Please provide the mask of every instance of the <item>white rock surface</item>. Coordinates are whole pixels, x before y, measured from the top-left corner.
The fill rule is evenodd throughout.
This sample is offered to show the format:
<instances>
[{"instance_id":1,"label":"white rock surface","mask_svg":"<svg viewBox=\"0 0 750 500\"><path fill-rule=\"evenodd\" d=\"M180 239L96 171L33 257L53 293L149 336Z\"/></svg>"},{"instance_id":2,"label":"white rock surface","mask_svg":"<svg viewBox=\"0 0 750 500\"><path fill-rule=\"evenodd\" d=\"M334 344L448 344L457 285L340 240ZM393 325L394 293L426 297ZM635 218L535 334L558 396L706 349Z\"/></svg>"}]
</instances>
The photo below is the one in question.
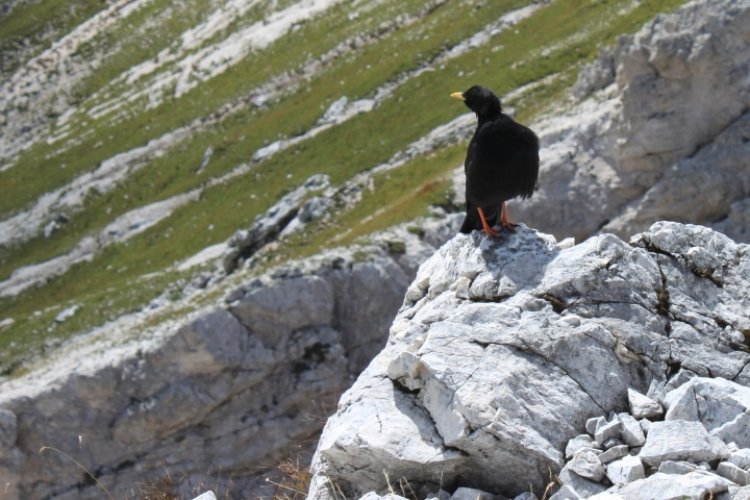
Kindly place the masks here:
<instances>
[{"instance_id":1,"label":"white rock surface","mask_svg":"<svg viewBox=\"0 0 750 500\"><path fill-rule=\"evenodd\" d=\"M628 400L631 414L638 419L647 418L647 419L659 417L663 414L663 409L659 403L632 389L628 389Z\"/></svg>"},{"instance_id":2,"label":"white rock surface","mask_svg":"<svg viewBox=\"0 0 750 500\"><path fill-rule=\"evenodd\" d=\"M717 466L716 471L717 474L741 486L745 486L750 485L750 472L741 468L734 464L729 462L722 462Z\"/></svg>"},{"instance_id":3,"label":"white rock surface","mask_svg":"<svg viewBox=\"0 0 750 500\"><path fill-rule=\"evenodd\" d=\"M715 225L741 241L748 241L750 176L746 175L750 144L745 139L750 131L750 87L746 78L750 71L750 45L746 28L750 23L750 3L732 0L701 0L688 3L673 14L659 15L634 35L621 37L616 47L604 51L592 67L582 71L577 91L580 98L589 90L606 87L568 112L544 120L534 126L542 142L540 187L531 199L512 203L509 210L515 218L559 237L573 234L579 241L602 229L626 236L642 230L659 219ZM731 223L717 222L732 216Z\"/></svg>"},{"instance_id":4,"label":"white rock surface","mask_svg":"<svg viewBox=\"0 0 750 500\"><path fill-rule=\"evenodd\" d=\"M750 469L750 449L744 448L736 451L732 451L730 457L728 461L744 469Z\"/></svg>"},{"instance_id":5,"label":"white rock surface","mask_svg":"<svg viewBox=\"0 0 750 500\"><path fill-rule=\"evenodd\" d=\"M742 448L750 448L750 388L740 385L728 380L696 377L667 394L668 409L665 418L671 420L675 419L700 421L712 435L720 438L726 442L734 442Z\"/></svg>"},{"instance_id":6,"label":"white rock surface","mask_svg":"<svg viewBox=\"0 0 750 500\"><path fill-rule=\"evenodd\" d=\"M600 462L605 465L617 459L628 455L628 445L620 445L618 446L614 446L610 448L598 455Z\"/></svg>"},{"instance_id":7,"label":"white rock surface","mask_svg":"<svg viewBox=\"0 0 750 500\"><path fill-rule=\"evenodd\" d=\"M674 475L658 472L647 478L637 480L622 487L607 490L606 494L593 496L591 500L612 500L616 499L627 500L633 499L654 500L703 500L707 498L715 498L721 493L726 492L733 483L714 474L703 472L692 472L678 477Z\"/></svg>"},{"instance_id":8,"label":"white rock surface","mask_svg":"<svg viewBox=\"0 0 750 500\"><path fill-rule=\"evenodd\" d=\"M637 420L628 414L622 413L618 417L622 425L620 436L624 443L631 447L643 446L645 444L646 440L645 436L641 427Z\"/></svg>"},{"instance_id":9,"label":"white rock surface","mask_svg":"<svg viewBox=\"0 0 750 500\"><path fill-rule=\"evenodd\" d=\"M607 465L606 470L606 474L610 481L616 486L630 483L636 480L645 479L645 473L643 465L639 457L633 456L625 456L624 458L615 461Z\"/></svg>"},{"instance_id":10,"label":"white rock surface","mask_svg":"<svg viewBox=\"0 0 750 500\"><path fill-rule=\"evenodd\" d=\"M750 253L724 236L702 227L659 222L628 244L610 235L597 236L573 247L561 247L550 237L521 226L516 233L491 240L479 234L455 236L421 267L392 326L389 342L340 401L338 413L328 421L312 466L317 478L308 498L326 498L326 476L337 477L337 485L350 495L384 489L383 469L392 477L405 477L413 484L434 487L460 477L461 485L511 497L529 489L543 491L550 471L560 471L565 463L563 452L569 440L581 433L589 419L628 408L628 388L644 393L654 378L664 382L710 373L747 385L750 354L721 333L727 328L746 328L742 311L749 310ZM653 465L669 458L707 460L730 456L727 447L711 437L700 422L683 422L674 439L695 438L695 448L674 450L660 438L674 421L652 423L642 453ZM595 494L607 487L582 478L566 465L561 473L579 494ZM696 264L696 247L723 264L711 275ZM504 474L486 474L487 470L503 470Z\"/></svg>"},{"instance_id":11,"label":"white rock surface","mask_svg":"<svg viewBox=\"0 0 750 500\"><path fill-rule=\"evenodd\" d=\"M653 467L658 467L660 463L666 460L686 460L694 462L708 461L726 457L722 456L712 443L706 430L700 422L693 422L670 420L672 421L656 422L651 425L646 443L639 455L640 459Z\"/></svg>"},{"instance_id":12,"label":"white rock surface","mask_svg":"<svg viewBox=\"0 0 750 500\"><path fill-rule=\"evenodd\" d=\"M597 455L591 451L584 451L576 454L567 464L572 472L585 479L588 479L597 482L601 481L605 474L605 470Z\"/></svg>"}]
</instances>

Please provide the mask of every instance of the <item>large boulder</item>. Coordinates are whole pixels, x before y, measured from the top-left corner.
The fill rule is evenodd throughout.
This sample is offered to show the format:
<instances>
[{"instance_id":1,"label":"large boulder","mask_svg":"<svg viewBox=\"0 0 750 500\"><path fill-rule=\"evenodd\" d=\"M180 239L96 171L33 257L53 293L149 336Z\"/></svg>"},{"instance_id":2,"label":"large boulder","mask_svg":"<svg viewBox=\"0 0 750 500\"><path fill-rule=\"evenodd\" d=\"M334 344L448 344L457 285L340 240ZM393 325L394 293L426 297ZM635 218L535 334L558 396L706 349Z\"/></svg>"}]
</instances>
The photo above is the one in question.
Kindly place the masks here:
<instances>
[{"instance_id":1,"label":"large boulder","mask_svg":"<svg viewBox=\"0 0 750 500\"><path fill-rule=\"evenodd\" d=\"M750 3L731 0L696 0L668 15L659 15L634 35L621 37L615 47L604 50L598 59L582 71L573 94L585 99L569 111L549 117L534 125L542 144L539 189L531 200L512 204L510 212L524 222L557 236L572 235L581 240L603 229L625 237L641 231L659 219L712 225L739 241L750 242L750 177L747 173L750 150L750 84Z\"/></svg>"},{"instance_id":2,"label":"large boulder","mask_svg":"<svg viewBox=\"0 0 750 500\"><path fill-rule=\"evenodd\" d=\"M521 226L517 232L494 240L477 233L455 236L421 267L392 326L389 342L340 400L338 412L327 422L313 462L314 477L309 499L333 498L342 491L350 499L369 491L386 492L395 484L407 484L421 495L464 486L513 497L531 489L539 495L566 463L566 444L588 427L594 436L576 448L590 454L611 447L606 463L623 456L629 447L653 454L652 465L667 459L681 460L692 455L654 451L634 417L618 414L632 406L635 414L660 403L644 396L651 385L672 391L694 376L719 377L750 386L750 355L747 350L750 333L750 249L706 227L661 222L627 243L608 233L575 245ZM695 421L702 446L698 460L725 457L710 445L726 426L704 427ZM627 461L613 465L612 476L638 478L639 470ZM725 412L738 427L745 419L743 409L706 405L716 413ZM606 489L593 481L604 477L600 474L572 485L593 494ZM572 459L576 478L590 470ZM744 393L734 391L735 399L744 398Z\"/></svg>"}]
</instances>

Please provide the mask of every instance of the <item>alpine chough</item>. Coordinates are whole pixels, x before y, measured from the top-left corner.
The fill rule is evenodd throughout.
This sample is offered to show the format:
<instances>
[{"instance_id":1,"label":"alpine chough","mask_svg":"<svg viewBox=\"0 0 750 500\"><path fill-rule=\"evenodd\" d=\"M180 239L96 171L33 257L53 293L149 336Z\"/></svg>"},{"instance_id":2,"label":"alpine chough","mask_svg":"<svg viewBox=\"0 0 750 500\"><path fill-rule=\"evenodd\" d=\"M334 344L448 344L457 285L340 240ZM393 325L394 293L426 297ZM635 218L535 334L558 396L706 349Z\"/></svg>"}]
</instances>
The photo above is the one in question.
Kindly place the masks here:
<instances>
[{"instance_id":1,"label":"alpine chough","mask_svg":"<svg viewBox=\"0 0 750 500\"><path fill-rule=\"evenodd\" d=\"M470 142L465 161L467 213L460 232L465 233L481 229L489 236L498 236L499 232L491 226L499 223L501 227L512 231L516 225L509 221L506 205L507 200L516 197L529 198L533 193L538 176L539 162L539 142L537 136L528 128L516 122L502 111L501 101L493 92L476 84L464 92L454 92L450 97L463 101L469 109L476 113L478 121L476 130Z\"/></svg>"}]
</instances>

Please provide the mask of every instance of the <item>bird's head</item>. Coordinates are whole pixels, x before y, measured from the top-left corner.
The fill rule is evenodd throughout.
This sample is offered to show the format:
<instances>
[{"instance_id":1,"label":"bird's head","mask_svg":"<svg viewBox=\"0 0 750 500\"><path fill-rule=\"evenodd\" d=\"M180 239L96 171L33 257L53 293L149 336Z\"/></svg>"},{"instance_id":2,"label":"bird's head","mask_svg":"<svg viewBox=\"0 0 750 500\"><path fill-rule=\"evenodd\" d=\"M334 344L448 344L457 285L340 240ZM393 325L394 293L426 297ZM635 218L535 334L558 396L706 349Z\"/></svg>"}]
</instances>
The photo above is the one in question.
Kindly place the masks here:
<instances>
[{"instance_id":1,"label":"bird's head","mask_svg":"<svg viewBox=\"0 0 750 500\"><path fill-rule=\"evenodd\" d=\"M464 92L456 92L450 95L452 98L464 101L465 105L474 112L481 118L493 118L500 114L502 110L501 101L493 92L488 89L478 85L474 85Z\"/></svg>"}]
</instances>

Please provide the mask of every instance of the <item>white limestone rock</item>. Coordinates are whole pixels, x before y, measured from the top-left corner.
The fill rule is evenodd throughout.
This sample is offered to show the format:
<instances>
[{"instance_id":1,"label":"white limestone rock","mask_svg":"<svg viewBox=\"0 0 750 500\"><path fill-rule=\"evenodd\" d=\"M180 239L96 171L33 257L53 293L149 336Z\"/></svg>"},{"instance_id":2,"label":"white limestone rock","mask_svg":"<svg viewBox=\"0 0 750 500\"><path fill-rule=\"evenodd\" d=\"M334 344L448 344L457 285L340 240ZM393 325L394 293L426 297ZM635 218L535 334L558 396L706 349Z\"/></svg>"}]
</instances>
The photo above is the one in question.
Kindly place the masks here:
<instances>
[{"instance_id":1,"label":"white limestone rock","mask_svg":"<svg viewBox=\"0 0 750 500\"><path fill-rule=\"evenodd\" d=\"M695 462L715 460L721 458L725 458L712 442L708 433L700 422L679 421L671 420L672 421L655 422L651 424L647 440L639 455L640 459L653 467L658 467L660 463L666 460L687 460Z\"/></svg>"},{"instance_id":2,"label":"white limestone rock","mask_svg":"<svg viewBox=\"0 0 750 500\"><path fill-rule=\"evenodd\" d=\"M393 494L380 495L374 492L368 492L368 493L360 497L359 500L407 500L406 498L399 495Z\"/></svg>"},{"instance_id":3,"label":"white limestone rock","mask_svg":"<svg viewBox=\"0 0 750 500\"><path fill-rule=\"evenodd\" d=\"M597 88L605 87L567 113L557 114L534 125L542 145L540 178L544 178L537 195L520 203L511 202L510 213L536 227L560 237L573 234L578 242L602 229L624 237L643 230L657 220L675 220L700 224L715 224L745 243L750 232L746 200L750 195L750 178L745 174L750 146L744 139L750 129L750 91L745 78L750 71L750 46L747 42L746 26L750 23L750 5L732 0L703 0L690 2L673 13L656 17L635 34L621 37L615 47L606 51L590 68L581 70L580 81L573 91L580 97ZM721 222L731 215L733 225ZM550 205L560 208L550 214Z\"/></svg>"},{"instance_id":4,"label":"white limestone rock","mask_svg":"<svg viewBox=\"0 0 750 500\"><path fill-rule=\"evenodd\" d=\"M587 420L585 426L587 432L592 436L594 436L597 430L601 427L606 425L607 421L605 417L600 416L596 417L593 417Z\"/></svg>"},{"instance_id":5,"label":"white limestone rock","mask_svg":"<svg viewBox=\"0 0 750 500\"><path fill-rule=\"evenodd\" d=\"M638 421L630 415L625 413L618 414L618 416L622 426L620 434L621 438L627 446L636 447L642 446L646 443L646 438L642 429Z\"/></svg>"},{"instance_id":6,"label":"white limestone rock","mask_svg":"<svg viewBox=\"0 0 750 500\"><path fill-rule=\"evenodd\" d=\"M663 413L663 409L659 403L633 389L629 388L628 391L628 401L631 415L637 419L648 419L660 417Z\"/></svg>"},{"instance_id":7,"label":"white limestone rock","mask_svg":"<svg viewBox=\"0 0 750 500\"><path fill-rule=\"evenodd\" d=\"M214 492L209 490L198 496L192 499L195 500L217 500L217 498Z\"/></svg>"},{"instance_id":8,"label":"white limestone rock","mask_svg":"<svg viewBox=\"0 0 750 500\"><path fill-rule=\"evenodd\" d=\"M568 441L565 450L565 455L566 459L571 459L578 451L585 450L593 450L599 447L593 439L587 434L581 434Z\"/></svg>"},{"instance_id":9,"label":"white limestone rock","mask_svg":"<svg viewBox=\"0 0 750 500\"><path fill-rule=\"evenodd\" d=\"M728 490L731 500L750 500L750 486L738 487L740 486L730 486Z\"/></svg>"},{"instance_id":10,"label":"white limestone rock","mask_svg":"<svg viewBox=\"0 0 750 500\"><path fill-rule=\"evenodd\" d=\"M609 480L616 486L630 483L636 480L645 479L645 473L643 465L639 457L628 455L621 459L609 463L606 468L606 474Z\"/></svg>"},{"instance_id":11,"label":"white limestone rock","mask_svg":"<svg viewBox=\"0 0 750 500\"><path fill-rule=\"evenodd\" d=\"M745 470L750 470L750 448L743 448L735 451L731 451L731 454L728 460L730 462Z\"/></svg>"},{"instance_id":12,"label":"white limestone rock","mask_svg":"<svg viewBox=\"0 0 750 500\"><path fill-rule=\"evenodd\" d=\"M570 487L578 496L584 498L601 492L606 490L606 486L602 485L600 482L591 480L583 477L573 471L574 465L570 462L564 466L558 475L558 478L562 485ZM604 474L604 470L602 470L602 478Z\"/></svg>"},{"instance_id":13,"label":"white limestone rock","mask_svg":"<svg viewBox=\"0 0 750 500\"><path fill-rule=\"evenodd\" d=\"M571 485L563 484L558 491L553 494L548 500L578 500L582 498L575 490Z\"/></svg>"},{"instance_id":14,"label":"white limestone rock","mask_svg":"<svg viewBox=\"0 0 750 500\"><path fill-rule=\"evenodd\" d=\"M605 474L605 469L596 454L590 451L583 451L578 453L568 462L567 467L573 472L582 478L597 482L601 481Z\"/></svg>"},{"instance_id":15,"label":"white limestone rock","mask_svg":"<svg viewBox=\"0 0 750 500\"><path fill-rule=\"evenodd\" d=\"M551 470L559 472L580 495L597 493L604 487L573 472L563 457L566 445L588 425L597 435L595 417L613 412L615 419L598 427L600 441L605 427L615 432L606 441L615 445L621 424L615 413L628 406L628 389L644 391L655 375L669 373L669 365L680 364L696 373L703 371L743 379L750 355L721 341L717 320L742 325L740 312L749 308L750 257L745 248L706 228L659 222L629 245L611 235L600 235L573 247L560 247L553 239L522 226L515 232L491 240L478 233L456 236L422 265L392 326L389 342L341 401L339 412L327 422L312 468L318 478L337 477L337 486L351 496L384 489L383 472L435 488L452 477L494 494L512 496L526 490L543 491ZM681 422L674 450L659 435L672 422L653 422L641 454L650 458L652 466L669 459L713 460L729 454L698 422ZM721 268L723 287L717 288L710 277L694 272L691 249L698 244L729 266ZM672 337L682 319L691 321L692 335ZM699 426L703 433L683 447L685 436L695 438L689 426ZM499 285L471 292L476 281ZM410 427L399 424L408 408ZM427 459L435 465L424 468Z\"/></svg>"},{"instance_id":16,"label":"white limestone rock","mask_svg":"<svg viewBox=\"0 0 750 500\"><path fill-rule=\"evenodd\" d=\"M685 461L681 461L665 460L659 464L658 471L667 474L685 474L701 469L698 465L694 463Z\"/></svg>"},{"instance_id":17,"label":"white limestone rock","mask_svg":"<svg viewBox=\"0 0 750 500\"><path fill-rule=\"evenodd\" d=\"M595 435L595 440L597 444L606 448L610 448L611 446L608 447L603 444L611 438L615 438L620 435L620 431L622 427L622 423L617 419L614 420L603 425L596 430Z\"/></svg>"},{"instance_id":18,"label":"white limestone rock","mask_svg":"<svg viewBox=\"0 0 750 500\"><path fill-rule=\"evenodd\" d=\"M646 478L634 481L621 487L616 486L606 491L606 495L594 496L590 500L621 499L619 500L640 499L681 500L703 500L707 498L715 498L720 494L726 492L734 484L730 481L711 473L705 472L693 472L680 476L658 472Z\"/></svg>"},{"instance_id":19,"label":"white limestone rock","mask_svg":"<svg viewBox=\"0 0 750 500\"><path fill-rule=\"evenodd\" d=\"M750 447L750 388L722 378L712 378L696 377L666 395L669 408L665 417L669 421L675 419L700 421L711 434L727 442L733 442L743 448Z\"/></svg>"},{"instance_id":20,"label":"white limestone rock","mask_svg":"<svg viewBox=\"0 0 750 500\"><path fill-rule=\"evenodd\" d=\"M465 487L459 487L453 494L450 498L450 500L495 500L498 498L497 496L478 489Z\"/></svg>"},{"instance_id":21,"label":"white limestone rock","mask_svg":"<svg viewBox=\"0 0 750 500\"><path fill-rule=\"evenodd\" d=\"M741 486L745 486L750 485L750 472L747 471L730 462L721 462L716 469L717 474Z\"/></svg>"},{"instance_id":22,"label":"white limestone rock","mask_svg":"<svg viewBox=\"0 0 750 500\"><path fill-rule=\"evenodd\" d=\"M601 453L597 456L602 464L607 464L615 460L623 457L628 455L628 445L620 445L612 447Z\"/></svg>"}]
</instances>

